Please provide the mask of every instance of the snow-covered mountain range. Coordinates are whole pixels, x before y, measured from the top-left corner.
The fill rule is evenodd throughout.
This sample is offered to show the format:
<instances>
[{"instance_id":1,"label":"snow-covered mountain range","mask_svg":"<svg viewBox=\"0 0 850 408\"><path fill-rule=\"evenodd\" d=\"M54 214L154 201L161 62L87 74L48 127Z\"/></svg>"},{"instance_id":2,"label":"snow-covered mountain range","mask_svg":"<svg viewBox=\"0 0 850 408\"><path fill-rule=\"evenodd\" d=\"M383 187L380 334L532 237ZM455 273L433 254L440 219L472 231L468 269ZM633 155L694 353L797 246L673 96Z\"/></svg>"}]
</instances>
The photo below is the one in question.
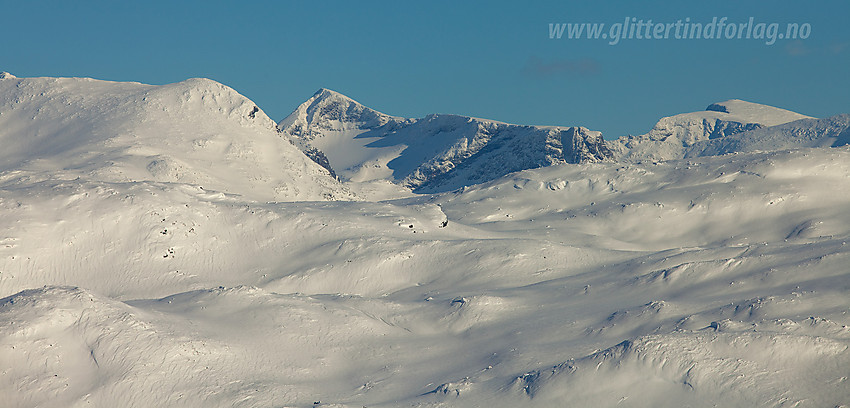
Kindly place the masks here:
<instances>
[{"instance_id":1,"label":"snow-covered mountain range","mask_svg":"<svg viewBox=\"0 0 850 408\"><path fill-rule=\"evenodd\" d=\"M709 105L704 111L686 113L660 119L648 133L605 141L600 133L583 127L557 127L523 126L457 115L435 114L419 119L400 118L376 111L334 91L321 89L278 124L280 131L291 138L306 154L346 182L389 181L421 193L446 191L496 179L512 172L566 163L579 164L613 161L629 162L670 160L744 152L847 144L848 118L842 115L820 120L779 108L734 99Z\"/></svg>"},{"instance_id":2,"label":"snow-covered mountain range","mask_svg":"<svg viewBox=\"0 0 850 408\"><path fill-rule=\"evenodd\" d=\"M69 78L18 78L2 72L0 82L0 276L0 405L14 407L454 407L653 406L840 407L850 402L850 296L850 152L847 114L818 120L775 108L735 100L712 105L705 111L664 118L646 135L603 141L598 133L579 127L532 127L451 115L406 119L381 114L332 91L322 90L277 125L251 100L214 81L198 79L160 86Z\"/></svg>"},{"instance_id":3,"label":"snow-covered mountain range","mask_svg":"<svg viewBox=\"0 0 850 408\"><path fill-rule=\"evenodd\" d=\"M293 138L303 149L345 180L359 182L378 180L389 180L419 192L446 191L491 180L519 170L566 163L590 163L613 159L600 133L581 127L549 127L513 125L495 121L455 115L435 114L419 119L399 118L380 113L334 91L322 89L278 124L281 132Z\"/></svg>"}]
</instances>

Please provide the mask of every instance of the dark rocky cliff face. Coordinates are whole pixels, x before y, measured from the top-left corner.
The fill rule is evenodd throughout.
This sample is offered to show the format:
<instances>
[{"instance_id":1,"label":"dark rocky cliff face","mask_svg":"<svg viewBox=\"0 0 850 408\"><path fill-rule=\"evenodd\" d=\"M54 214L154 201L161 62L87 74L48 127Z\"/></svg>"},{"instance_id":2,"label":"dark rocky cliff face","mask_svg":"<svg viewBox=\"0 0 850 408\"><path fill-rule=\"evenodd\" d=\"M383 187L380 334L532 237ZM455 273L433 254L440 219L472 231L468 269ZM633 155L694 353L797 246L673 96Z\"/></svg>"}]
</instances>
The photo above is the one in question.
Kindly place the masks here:
<instances>
[{"instance_id":1,"label":"dark rocky cliff face","mask_svg":"<svg viewBox=\"0 0 850 408\"><path fill-rule=\"evenodd\" d=\"M312 160L319 165L327 170L334 179L339 179L332 167L328 159L324 153L320 150L311 146L302 149L302 151Z\"/></svg>"},{"instance_id":2,"label":"dark rocky cliff face","mask_svg":"<svg viewBox=\"0 0 850 408\"><path fill-rule=\"evenodd\" d=\"M565 136L570 139L570 143L562 142L566 146L571 146L570 153L564 152L564 158L565 162L579 164L600 162L614 159L613 153L608 147L601 134L597 132L591 132L587 129L582 127L573 127L565 131Z\"/></svg>"}]
</instances>

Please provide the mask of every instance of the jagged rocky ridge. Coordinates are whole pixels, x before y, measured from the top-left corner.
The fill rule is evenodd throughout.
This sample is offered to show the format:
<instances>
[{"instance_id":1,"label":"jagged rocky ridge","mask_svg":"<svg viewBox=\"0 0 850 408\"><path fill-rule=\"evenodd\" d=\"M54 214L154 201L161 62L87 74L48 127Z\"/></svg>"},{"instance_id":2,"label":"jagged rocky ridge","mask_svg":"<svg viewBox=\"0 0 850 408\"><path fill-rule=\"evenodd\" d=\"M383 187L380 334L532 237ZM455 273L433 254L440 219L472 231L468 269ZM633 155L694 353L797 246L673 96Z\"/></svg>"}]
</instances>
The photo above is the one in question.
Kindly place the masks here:
<instances>
[{"instance_id":1,"label":"jagged rocky ridge","mask_svg":"<svg viewBox=\"0 0 850 408\"><path fill-rule=\"evenodd\" d=\"M291 137L305 152L322 151L327 160L316 154L308 154L329 170L350 181L368 181L387 179L418 192L439 192L492 180L515 171L564 163L591 163L611 160L613 155L606 145L601 134L582 127L558 127L522 126L458 115L432 114L420 119L399 118L378 112L334 91L321 89L278 125L280 131Z\"/></svg>"}]
</instances>

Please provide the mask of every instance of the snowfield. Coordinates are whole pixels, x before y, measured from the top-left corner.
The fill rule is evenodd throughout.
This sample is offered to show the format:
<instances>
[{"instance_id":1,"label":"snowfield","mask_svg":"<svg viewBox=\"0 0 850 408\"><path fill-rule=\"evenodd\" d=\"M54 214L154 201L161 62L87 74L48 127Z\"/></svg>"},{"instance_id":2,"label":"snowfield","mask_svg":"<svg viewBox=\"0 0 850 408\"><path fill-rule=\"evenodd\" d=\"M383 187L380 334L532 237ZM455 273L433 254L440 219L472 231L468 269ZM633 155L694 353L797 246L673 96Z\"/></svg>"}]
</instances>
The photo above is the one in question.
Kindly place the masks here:
<instances>
[{"instance_id":1,"label":"snowfield","mask_svg":"<svg viewBox=\"0 0 850 408\"><path fill-rule=\"evenodd\" d=\"M302 108L278 126L251 101L223 85L204 79L159 86L78 79L0 77L0 335L0 398L8 407L493 407L612 406L639 407L850 407L850 160L846 117L815 119L738 100L727 108L758 128L697 140L677 152L731 138L725 148L663 161L646 157L669 154L669 145L647 137L630 160L621 140L605 143L619 160L522 162L520 171L489 170L483 163L504 158L499 147L527 139L531 147L548 145L533 135L553 129L528 127L524 136L510 125L491 122L504 133L491 156L454 155L447 184L426 184L437 192L414 194L409 179L392 174L402 158L411 170L476 137L457 126L452 132L412 131L436 119L400 119L356 107L309 114ZM339 174L341 182L301 151L311 147L322 153ZM373 146L363 143L362 133L386 126L400 126ZM483 120L439 115L480 130ZM290 132L298 122L315 132L307 139ZM379 163L368 177L355 164ZM423 153L415 166L417 146L445 147ZM482 174L478 185L469 174Z\"/></svg>"}]
</instances>

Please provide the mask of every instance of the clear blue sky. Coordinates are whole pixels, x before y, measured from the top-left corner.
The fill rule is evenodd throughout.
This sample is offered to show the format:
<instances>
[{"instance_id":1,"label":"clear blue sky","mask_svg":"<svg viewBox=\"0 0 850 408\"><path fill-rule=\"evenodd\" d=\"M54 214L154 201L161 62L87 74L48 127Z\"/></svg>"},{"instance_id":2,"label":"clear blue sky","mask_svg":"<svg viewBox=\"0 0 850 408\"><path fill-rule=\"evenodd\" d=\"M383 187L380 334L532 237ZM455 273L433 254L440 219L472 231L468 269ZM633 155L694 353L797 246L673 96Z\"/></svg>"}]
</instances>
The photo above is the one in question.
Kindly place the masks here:
<instances>
[{"instance_id":1,"label":"clear blue sky","mask_svg":"<svg viewBox=\"0 0 850 408\"><path fill-rule=\"evenodd\" d=\"M345 1L297 2L140 1L136 2L46 2L42 1L0 2L0 69L20 76L82 76L102 79L160 84L206 76L230 86L258 103L273 119L280 120L321 87L337 90L371 107L397 116L420 117L430 113L455 113L521 124L554 125L580 125L604 132L606 138L646 132L661 116L703 109L712 102L735 98L777 106L819 117L850 112L850 1L719 1L699 2L617 1L579 2L563 1L456 1ZM607 28L627 17L669 23L689 18L694 22L710 22L713 17L726 17L733 22L775 22L784 25L790 22L811 24L809 38L766 45L764 40L623 40L613 47L605 40L549 40L549 23L605 23Z\"/></svg>"}]
</instances>

